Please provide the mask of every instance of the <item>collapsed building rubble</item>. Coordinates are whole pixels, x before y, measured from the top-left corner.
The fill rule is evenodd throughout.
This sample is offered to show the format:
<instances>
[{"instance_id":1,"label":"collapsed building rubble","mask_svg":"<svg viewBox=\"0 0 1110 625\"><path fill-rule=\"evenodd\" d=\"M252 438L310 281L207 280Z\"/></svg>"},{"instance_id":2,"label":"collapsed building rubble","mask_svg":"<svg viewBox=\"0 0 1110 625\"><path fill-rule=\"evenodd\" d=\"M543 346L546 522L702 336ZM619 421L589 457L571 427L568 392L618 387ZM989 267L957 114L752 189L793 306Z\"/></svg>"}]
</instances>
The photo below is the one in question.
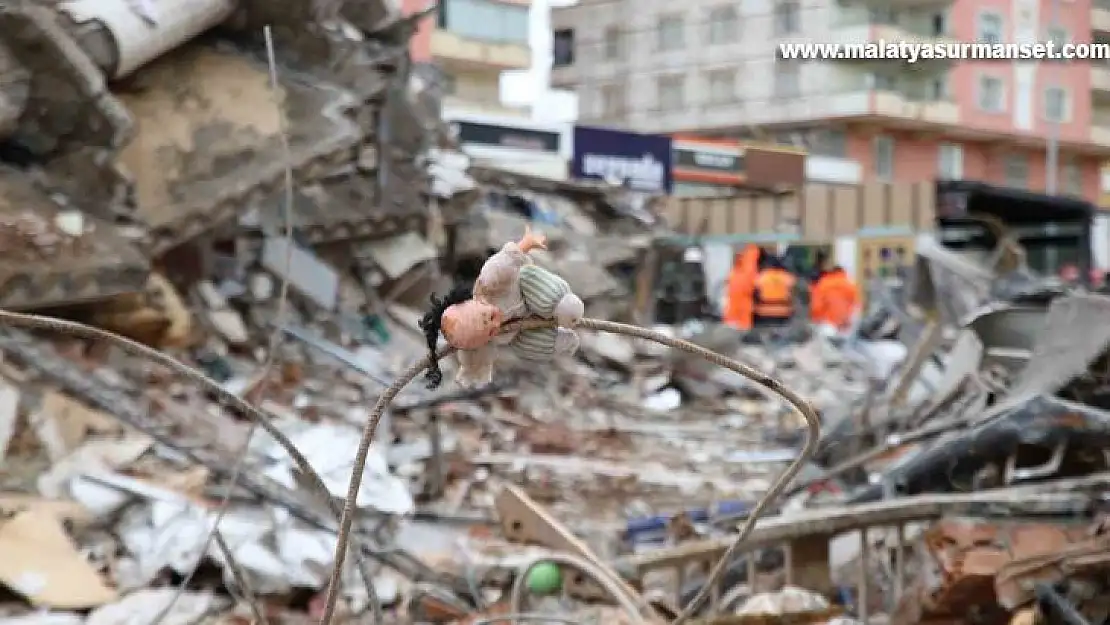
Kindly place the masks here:
<instances>
[{"instance_id":1,"label":"collapsed building rubble","mask_svg":"<svg viewBox=\"0 0 1110 625\"><path fill-rule=\"evenodd\" d=\"M825 427L820 454L803 470L778 514L760 521L698 617L705 622L866 622L878 613L904 623L952 620L971 610L986 622L1003 622L1022 614L1104 621L1101 525L1094 521L1107 482L1100 397L1106 299L1025 278L1020 289L995 266L924 245L909 307L891 293L876 297L882 318L856 343L840 345L818 335L796 344L744 343L739 332L707 323L656 328L745 360L797 389L820 410ZM781 466L795 458L799 422L786 406L743 381L664 348L592 333L584 337L581 356L540 372L509 359L492 387L471 390L406 388L391 411L364 474L356 533L360 551L372 561L375 595L399 622L470 622L521 609L574 617L577 622L640 622L589 577L564 574L556 585L562 596L522 598L514 585L536 561L584 561L624 580L620 592L649 623L670 619L704 587L707 568L731 541L729 528L748 514ZM27 566L0 567L0 583L18 599L2 608L14 624L35 620L28 606L53 610L51 618L117 621L121 612L156 612L169 601L166 590L198 565L216 581L190 587L173 614L183 622L199 612L248 615L259 602L270 616L319 613L336 542L333 517L303 489L303 478L272 439L259 436L243 451L250 427L233 408L172 371L98 343L3 329L0 443L6 467L0 533L56 583L26 586ZM637 263L651 253L655 224L621 193L477 168L442 153L433 158L432 179L453 177L433 219L423 215L393 236L343 243L284 240L240 223L198 242L192 281L176 274L145 293L84 304L70 313L105 327L125 329L194 363L231 393L255 400L306 457L336 501L344 497L359 429L374 398L423 350L416 322L426 296L471 273L491 248L529 224L541 224L553 243L536 261L572 279L598 317L633 318L644 283ZM362 614L374 603L352 570L344 574L342 617ZM281 331L280 364L260 391L255 377L273 331ZM73 245L28 219L16 232L34 247ZM246 461L226 512L219 512L222 493L244 453ZM67 234L80 219L55 210L53 227ZM278 317L282 281L293 291L284 320ZM1016 296L996 301L1003 281ZM205 541L219 515L219 541Z\"/></svg>"},{"instance_id":2,"label":"collapsed building rubble","mask_svg":"<svg viewBox=\"0 0 1110 625\"><path fill-rule=\"evenodd\" d=\"M426 348L417 322L430 295L473 277L488 254L532 224L550 239L536 263L566 278L593 318L638 320L656 291L651 271L661 230L652 199L601 184L557 182L471 164L437 125L435 84L410 67L404 45L415 23L383 2L269 4L210 0L197 3L187 28L160 14L101 15L94 2L31 3L0 9L0 23L20 26L0 50L7 73L0 151L0 307L76 319L163 349L220 383L220 395L172 369L99 341L0 327L0 553L1 623L152 621L199 566L166 620L230 619L319 617L337 542L332 506L344 500L360 430L374 401ZM769 518L761 519L697 616L703 623L867 622L879 614L899 623L955 621L1105 623L1108 548L1099 515L1107 482L1105 386L1110 300L1041 279L1024 270L1021 247L995 219L996 251L978 258L923 244L907 293L873 292L874 315L846 343L815 335L797 343L744 342L740 332L709 322L660 325L655 329L750 363L794 388L821 412L821 446ZM797 458L801 423L788 406L734 375L646 341L586 333L579 356L538 370L508 356L492 386L471 390L406 388L390 409L364 469L355 535L375 592L370 596L355 569L344 572L342 618L356 618L383 603L395 622L476 623L522 610L599 623L666 622L707 586L706 572L784 465ZM239 403L254 401L321 477L331 501L321 502L275 438L253 432ZM121 41L129 19L180 33L176 39ZM545 561L561 563L546 596L527 569ZM280 88L273 90L263 23L271 27ZM612 576L613 590L568 562ZM287 170L295 180L292 203L285 202ZM278 366L258 377L270 356Z\"/></svg>"}]
</instances>

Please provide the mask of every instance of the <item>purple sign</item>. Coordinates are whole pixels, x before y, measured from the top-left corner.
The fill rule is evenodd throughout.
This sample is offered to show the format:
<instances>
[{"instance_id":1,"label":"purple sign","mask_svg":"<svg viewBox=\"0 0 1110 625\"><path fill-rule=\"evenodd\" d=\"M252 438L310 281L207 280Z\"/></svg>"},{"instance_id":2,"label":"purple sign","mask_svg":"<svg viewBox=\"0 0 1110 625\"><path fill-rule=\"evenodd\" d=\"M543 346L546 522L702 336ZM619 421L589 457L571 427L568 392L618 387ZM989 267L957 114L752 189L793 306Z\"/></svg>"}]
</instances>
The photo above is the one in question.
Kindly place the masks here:
<instances>
[{"instance_id":1,"label":"purple sign","mask_svg":"<svg viewBox=\"0 0 1110 625\"><path fill-rule=\"evenodd\" d=\"M609 181L629 189L648 193L669 194L673 187L672 170L672 140L670 136L642 134L601 128L575 126L573 136L573 154L570 173L573 178Z\"/></svg>"}]
</instances>

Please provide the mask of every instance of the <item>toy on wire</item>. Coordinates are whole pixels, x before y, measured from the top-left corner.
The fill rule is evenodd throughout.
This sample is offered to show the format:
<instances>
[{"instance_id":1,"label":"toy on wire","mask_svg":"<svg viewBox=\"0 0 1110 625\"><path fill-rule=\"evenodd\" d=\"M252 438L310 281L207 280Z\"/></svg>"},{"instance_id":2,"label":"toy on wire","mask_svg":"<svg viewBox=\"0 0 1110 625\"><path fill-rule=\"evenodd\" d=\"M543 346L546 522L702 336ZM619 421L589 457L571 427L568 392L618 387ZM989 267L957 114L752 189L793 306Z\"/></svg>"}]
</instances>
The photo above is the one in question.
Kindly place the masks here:
<instances>
[{"instance_id":1,"label":"toy on wire","mask_svg":"<svg viewBox=\"0 0 1110 625\"><path fill-rule=\"evenodd\" d=\"M432 309L420 321L429 349L434 354L440 333L448 344L456 348L459 367L455 380L462 387L473 387L491 383L496 346L508 345L520 358L534 362L548 361L557 355L575 353L580 339L572 329L585 312L582 300L573 293L565 279L534 264L528 253L536 249L546 249L546 239L527 228L521 240L507 243L485 262L473 287L458 286L441 300L432 296ZM504 322L530 316L556 320L558 327L530 329L513 332L500 332ZM430 389L442 383L442 372L433 364L426 375Z\"/></svg>"}]
</instances>

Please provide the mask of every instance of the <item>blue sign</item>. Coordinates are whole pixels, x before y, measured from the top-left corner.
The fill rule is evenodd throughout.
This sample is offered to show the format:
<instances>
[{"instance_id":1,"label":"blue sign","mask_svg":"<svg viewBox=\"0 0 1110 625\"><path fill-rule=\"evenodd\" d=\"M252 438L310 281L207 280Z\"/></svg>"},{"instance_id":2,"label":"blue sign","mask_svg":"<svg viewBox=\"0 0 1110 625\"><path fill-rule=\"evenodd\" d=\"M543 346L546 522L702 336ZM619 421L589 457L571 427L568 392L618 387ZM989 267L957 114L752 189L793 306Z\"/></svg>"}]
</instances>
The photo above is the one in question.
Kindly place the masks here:
<instances>
[{"instance_id":1,"label":"blue sign","mask_svg":"<svg viewBox=\"0 0 1110 625\"><path fill-rule=\"evenodd\" d=\"M672 139L668 136L643 134L599 128L575 126L573 136L573 154L570 173L572 178L599 180L619 184L629 189L649 193L670 194L673 185L672 170Z\"/></svg>"}]
</instances>

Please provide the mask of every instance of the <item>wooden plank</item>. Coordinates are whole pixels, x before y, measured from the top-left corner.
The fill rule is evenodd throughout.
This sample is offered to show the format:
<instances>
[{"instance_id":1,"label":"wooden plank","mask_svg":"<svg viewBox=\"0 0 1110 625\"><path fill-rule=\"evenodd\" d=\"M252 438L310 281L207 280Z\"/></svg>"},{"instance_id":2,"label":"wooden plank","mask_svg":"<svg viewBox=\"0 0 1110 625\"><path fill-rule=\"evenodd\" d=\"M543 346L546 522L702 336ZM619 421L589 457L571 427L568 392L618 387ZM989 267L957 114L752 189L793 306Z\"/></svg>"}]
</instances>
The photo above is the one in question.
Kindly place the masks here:
<instances>
[{"instance_id":1,"label":"wooden plank","mask_svg":"<svg viewBox=\"0 0 1110 625\"><path fill-rule=\"evenodd\" d=\"M567 552L589 562L607 573L641 609L645 616L657 619L646 599L607 564L601 561L586 544L575 536L539 504L534 501L522 490L512 485L505 485L495 499L495 504L504 534L510 540L533 543L560 551Z\"/></svg>"},{"instance_id":2,"label":"wooden plank","mask_svg":"<svg viewBox=\"0 0 1110 625\"><path fill-rule=\"evenodd\" d=\"M929 520L956 513L983 513L983 509L994 505L1004 508L1000 513L1010 513L1013 506L1051 512L1078 511L1089 505L1092 496L1084 493L1062 492L1077 487L1069 480L1070 488L1059 483L965 494L923 495L845 507L812 509L761 519L744 544L751 549L774 546L813 535L833 535L872 525L897 525L909 522ZM734 539L727 537L687 543L676 547L622 558L617 565L618 570L631 572L633 578L638 578L651 571L719 557ZM1110 482L1110 474L1099 474L1094 480L1103 484Z\"/></svg>"}]
</instances>

